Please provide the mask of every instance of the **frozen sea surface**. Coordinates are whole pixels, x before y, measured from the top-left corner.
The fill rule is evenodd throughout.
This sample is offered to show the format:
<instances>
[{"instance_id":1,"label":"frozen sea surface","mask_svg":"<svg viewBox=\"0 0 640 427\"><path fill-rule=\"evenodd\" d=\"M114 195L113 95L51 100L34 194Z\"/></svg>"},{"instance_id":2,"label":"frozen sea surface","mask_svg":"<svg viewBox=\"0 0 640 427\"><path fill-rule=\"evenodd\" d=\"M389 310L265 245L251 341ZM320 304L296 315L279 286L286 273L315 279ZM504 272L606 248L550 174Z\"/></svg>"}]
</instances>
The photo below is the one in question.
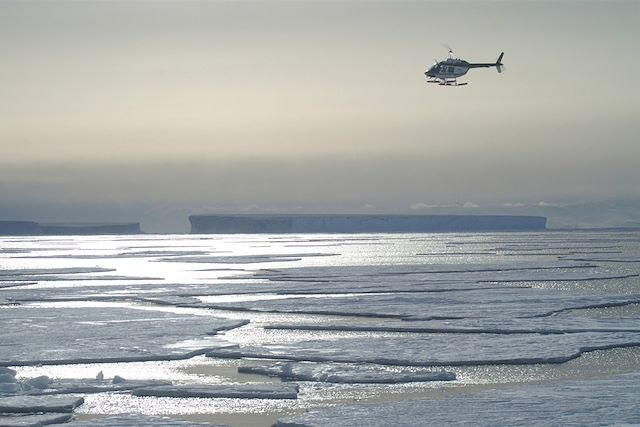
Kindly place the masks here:
<instances>
[{"instance_id":1,"label":"frozen sea surface","mask_svg":"<svg viewBox=\"0 0 640 427\"><path fill-rule=\"evenodd\" d=\"M220 424L197 423L172 419L168 417L137 415L132 414L130 415L117 415L98 418L94 418L84 421L73 421L64 425L70 427L129 427L133 426L140 427L160 426L173 427L202 427L206 426L213 427L225 427Z\"/></svg>"},{"instance_id":2,"label":"frozen sea surface","mask_svg":"<svg viewBox=\"0 0 640 427\"><path fill-rule=\"evenodd\" d=\"M7 397L0 397L0 413L46 413L55 412L53 413L71 412L83 403L84 399L80 397L66 396L9 396Z\"/></svg>"},{"instance_id":3,"label":"frozen sea surface","mask_svg":"<svg viewBox=\"0 0 640 427\"><path fill-rule=\"evenodd\" d=\"M55 425L66 422L73 418L71 413L46 413L45 414L7 415L0 415L0 426L7 427L40 427L46 425Z\"/></svg>"},{"instance_id":4,"label":"frozen sea surface","mask_svg":"<svg viewBox=\"0 0 640 427\"><path fill-rule=\"evenodd\" d=\"M78 304L60 305L49 303L54 305L11 306L0 309L0 321L4 327L0 334L3 343L0 347L0 365L23 365L103 362L110 361L162 360L186 357L209 348L219 346L221 342L213 336L219 330L226 330L243 325L243 321L205 316L184 315L159 311L142 310L116 304L92 304L85 306Z\"/></svg>"},{"instance_id":5,"label":"frozen sea surface","mask_svg":"<svg viewBox=\"0 0 640 427\"><path fill-rule=\"evenodd\" d=\"M260 399L296 399L298 391L297 387L284 385L266 384L260 384L254 385L250 384L234 385L218 385L196 386L158 386L138 388L131 393L135 396L170 397L227 398Z\"/></svg>"},{"instance_id":6,"label":"frozen sea surface","mask_svg":"<svg viewBox=\"0 0 640 427\"><path fill-rule=\"evenodd\" d=\"M70 412L73 425L194 425L199 422L237 426L269 425L279 419L314 425L414 425L427 418L435 424L534 424L557 418L559 424L639 423L631 389L640 372L640 234L631 232L548 232L540 233L417 234L89 236L0 238L0 365L12 369L0 372L0 397L24 401L25 415L2 418L2 422L30 425L46 421L35 401L27 403L28 394L54 394L58 397L83 398L85 403ZM52 379L43 390L25 387L31 379L44 376ZM114 384L110 379L116 375L127 378ZM104 371L104 380L93 377Z\"/></svg>"},{"instance_id":7,"label":"frozen sea surface","mask_svg":"<svg viewBox=\"0 0 640 427\"><path fill-rule=\"evenodd\" d=\"M308 381L330 383L365 384L386 384L437 381L452 381L456 379L455 374L444 370L435 371L431 370L394 370L382 370L377 366L358 363L349 365L330 363L278 363L270 366L245 366L238 368L238 372L278 377L288 381Z\"/></svg>"},{"instance_id":8,"label":"frozen sea surface","mask_svg":"<svg viewBox=\"0 0 640 427\"><path fill-rule=\"evenodd\" d=\"M462 396L424 400L411 400L371 405L351 405L313 410L301 416L283 420L276 425L280 427L315 427L328 426L332 427L362 425L379 427L425 425L425 419L428 425L479 425L484 426L515 425L637 425L640 421L640 406L638 402L638 386L640 375L633 374L602 379L552 384L520 386L507 389L489 390Z\"/></svg>"}]
</instances>

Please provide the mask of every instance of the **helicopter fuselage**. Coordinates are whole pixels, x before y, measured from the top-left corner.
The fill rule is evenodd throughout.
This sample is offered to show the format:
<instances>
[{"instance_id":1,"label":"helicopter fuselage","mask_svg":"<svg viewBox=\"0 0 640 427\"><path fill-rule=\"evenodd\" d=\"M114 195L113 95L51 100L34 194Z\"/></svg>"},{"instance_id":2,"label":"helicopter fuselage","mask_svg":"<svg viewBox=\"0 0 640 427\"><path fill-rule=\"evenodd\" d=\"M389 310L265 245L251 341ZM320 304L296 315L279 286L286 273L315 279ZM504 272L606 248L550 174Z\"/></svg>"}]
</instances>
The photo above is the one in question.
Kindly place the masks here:
<instances>
[{"instance_id":1,"label":"helicopter fuselage","mask_svg":"<svg viewBox=\"0 0 640 427\"><path fill-rule=\"evenodd\" d=\"M467 61L456 59L447 59L447 60L438 62L428 69L424 74L428 77L439 79L453 79L465 75L471 67Z\"/></svg>"}]
</instances>

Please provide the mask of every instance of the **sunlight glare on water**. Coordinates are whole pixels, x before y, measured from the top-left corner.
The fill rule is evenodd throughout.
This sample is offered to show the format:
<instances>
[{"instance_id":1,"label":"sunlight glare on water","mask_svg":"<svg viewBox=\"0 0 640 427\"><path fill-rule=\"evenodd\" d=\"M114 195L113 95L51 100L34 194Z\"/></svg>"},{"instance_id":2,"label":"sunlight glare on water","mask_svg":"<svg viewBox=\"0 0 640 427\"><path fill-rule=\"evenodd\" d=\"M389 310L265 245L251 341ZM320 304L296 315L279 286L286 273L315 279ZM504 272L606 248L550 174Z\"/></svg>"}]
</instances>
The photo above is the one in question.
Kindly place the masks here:
<instances>
[{"instance_id":1,"label":"sunlight glare on water","mask_svg":"<svg viewBox=\"0 0 640 427\"><path fill-rule=\"evenodd\" d=\"M72 322L96 328L128 324L137 341L128 345L125 336L101 335L131 350L148 351L147 347L184 321L195 319L194 328L215 318L249 320L248 324L205 337L182 333L162 348L178 352L223 346L260 353L260 358L214 358L201 355L184 360L24 366L16 367L20 379L46 375L57 380L92 379L102 370L106 379L118 375L130 380L165 380L184 385L277 382L281 379L236 372L239 366L267 366L276 362L268 356L335 354L350 360L325 365L337 370L365 366L359 357L417 357L421 362L440 353L464 358L464 345L451 351L446 332L429 334L375 330L387 326L429 325L429 321L416 322L411 316L429 318L434 312L449 319L440 326L465 328L484 324L509 328L510 310L522 310L517 299L537 291L527 310L539 303L543 312L566 297L569 305L592 304L627 296L631 304L599 308L565 310L547 317L549 327L576 319L581 326L607 319L619 319L632 327L637 311L639 262L622 262L640 255L638 235L586 233L526 233L295 235L189 235L93 236L2 238L0 281L0 303L4 300L3 313L17 309L26 323L31 312L60 309L60 317L70 310L85 314ZM456 373L457 381L413 382L398 384L335 384L318 381L303 381L296 401L134 397L125 392L89 394L79 411L85 415L127 412L161 415L296 413L321 406L438 397L474 390L609 376L640 371L640 350L631 347L586 353L566 363L462 366L435 365L434 370L444 369ZM528 337L519 341L499 337L505 348L491 348L493 340L480 343L498 356L503 351L523 351L525 356L535 356L540 349L527 347ZM382 363L370 365L379 373L419 372L423 367ZM166 321L159 336L147 335L144 325ZM36 361L56 352L54 348L28 357ZM339 325L368 327L372 330L352 331L340 330ZM326 330L296 330L297 325L324 326ZM58 335L75 342L73 323L69 322L67 335ZM598 275L629 275L620 279L593 279ZM389 345L425 343L421 349ZM291 325L292 329L264 329L272 325ZM510 342L525 346L521 350L509 348ZM593 261L604 254L613 261ZM601 336L586 336L584 345ZM10 336L14 340L32 329ZM557 340L573 337L558 333ZM126 313L122 319L108 313Z\"/></svg>"}]
</instances>

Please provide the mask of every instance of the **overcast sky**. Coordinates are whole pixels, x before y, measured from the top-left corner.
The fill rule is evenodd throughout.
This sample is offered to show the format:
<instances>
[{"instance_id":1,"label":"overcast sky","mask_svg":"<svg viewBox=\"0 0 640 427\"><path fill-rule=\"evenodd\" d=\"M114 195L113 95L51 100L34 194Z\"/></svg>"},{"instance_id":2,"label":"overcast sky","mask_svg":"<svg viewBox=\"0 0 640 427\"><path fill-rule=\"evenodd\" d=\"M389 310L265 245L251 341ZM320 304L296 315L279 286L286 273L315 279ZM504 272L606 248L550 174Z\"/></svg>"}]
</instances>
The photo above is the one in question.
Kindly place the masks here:
<instances>
[{"instance_id":1,"label":"overcast sky","mask_svg":"<svg viewBox=\"0 0 640 427\"><path fill-rule=\"evenodd\" d=\"M147 220L154 231L172 229L190 213L247 211L350 212L354 211L428 213L439 207L481 210L490 206L512 214L515 207L622 199L640 200L640 92L636 81L640 76L640 2L453 2L401 1L119 2L1 1L0 10L0 219L71 220ZM425 84L424 69L447 55L443 43L453 47L456 55L471 62L494 62L502 50L507 72L499 74L493 69L475 69L460 80L470 84L456 88Z\"/></svg>"}]
</instances>

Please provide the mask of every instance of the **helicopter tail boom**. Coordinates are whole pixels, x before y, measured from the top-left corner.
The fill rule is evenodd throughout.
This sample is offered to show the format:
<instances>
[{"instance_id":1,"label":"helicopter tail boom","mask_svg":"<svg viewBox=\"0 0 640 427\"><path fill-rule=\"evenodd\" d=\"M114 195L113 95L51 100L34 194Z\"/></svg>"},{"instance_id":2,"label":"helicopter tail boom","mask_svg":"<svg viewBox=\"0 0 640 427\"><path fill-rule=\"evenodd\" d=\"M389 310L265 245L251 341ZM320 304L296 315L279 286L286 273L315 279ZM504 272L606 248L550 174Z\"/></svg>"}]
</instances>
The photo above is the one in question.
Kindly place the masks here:
<instances>
[{"instance_id":1,"label":"helicopter tail boom","mask_svg":"<svg viewBox=\"0 0 640 427\"><path fill-rule=\"evenodd\" d=\"M504 64L501 62L504 54L504 52L502 52L495 63L471 63L467 66L470 68L485 68L496 67L497 71L500 73L502 72L502 68L501 68Z\"/></svg>"}]
</instances>

